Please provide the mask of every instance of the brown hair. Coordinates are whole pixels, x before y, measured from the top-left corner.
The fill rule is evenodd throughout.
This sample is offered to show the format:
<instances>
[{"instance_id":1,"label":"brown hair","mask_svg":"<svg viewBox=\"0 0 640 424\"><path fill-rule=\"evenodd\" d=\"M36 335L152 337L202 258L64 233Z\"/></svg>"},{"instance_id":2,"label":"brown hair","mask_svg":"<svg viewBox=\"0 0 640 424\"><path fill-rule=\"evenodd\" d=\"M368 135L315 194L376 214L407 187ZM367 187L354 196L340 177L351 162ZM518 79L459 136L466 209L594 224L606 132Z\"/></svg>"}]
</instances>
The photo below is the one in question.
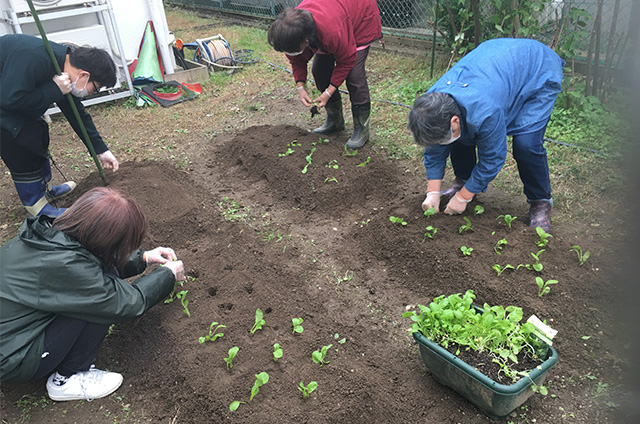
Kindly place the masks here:
<instances>
[{"instance_id":1,"label":"brown hair","mask_svg":"<svg viewBox=\"0 0 640 424\"><path fill-rule=\"evenodd\" d=\"M99 187L90 190L75 201L72 206L53 222L53 228L62 232L74 238L93 254L101 258L105 269L115 267L120 270L126 263L130 254L140 247L148 229L148 222L138 203L134 199L127 197L114 189Z\"/></svg>"},{"instance_id":2,"label":"brown hair","mask_svg":"<svg viewBox=\"0 0 640 424\"><path fill-rule=\"evenodd\" d=\"M300 48L301 44L308 40L313 46L316 41L316 25L312 15L308 10L300 9L286 8L283 12L279 14L269 28L267 36L269 44L277 51L282 52L297 52Z\"/></svg>"}]
</instances>

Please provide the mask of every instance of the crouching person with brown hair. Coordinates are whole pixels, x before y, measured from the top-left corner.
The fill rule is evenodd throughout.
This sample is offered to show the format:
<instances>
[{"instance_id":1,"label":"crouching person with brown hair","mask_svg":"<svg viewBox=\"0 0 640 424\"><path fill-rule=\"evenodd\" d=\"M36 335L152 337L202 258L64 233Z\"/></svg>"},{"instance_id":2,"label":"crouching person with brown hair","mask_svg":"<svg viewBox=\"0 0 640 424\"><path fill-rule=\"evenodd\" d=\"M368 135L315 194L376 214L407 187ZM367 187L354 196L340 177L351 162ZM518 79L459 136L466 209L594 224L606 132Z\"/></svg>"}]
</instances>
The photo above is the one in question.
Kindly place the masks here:
<instances>
[{"instance_id":1,"label":"crouching person with brown hair","mask_svg":"<svg viewBox=\"0 0 640 424\"><path fill-rule=\"evenodd\" d=\"M34 381L49 376L46 385L51 400L60 401L101 398L113 393L123 383L122 374L98 370L91 364L111 324L140 316L170 293L176 281L185 279L183 263L177 260L173 249L161 247L146 252L140 247L148 229L147 220L137 202L110 188L94 188L83 195L57 219L44 216L27 218L18 235L0 248L0 381L7 384ZM148 264L162 264L157 269L131 283L122 279L142 273Z\"/></svg>"}]
</instances>

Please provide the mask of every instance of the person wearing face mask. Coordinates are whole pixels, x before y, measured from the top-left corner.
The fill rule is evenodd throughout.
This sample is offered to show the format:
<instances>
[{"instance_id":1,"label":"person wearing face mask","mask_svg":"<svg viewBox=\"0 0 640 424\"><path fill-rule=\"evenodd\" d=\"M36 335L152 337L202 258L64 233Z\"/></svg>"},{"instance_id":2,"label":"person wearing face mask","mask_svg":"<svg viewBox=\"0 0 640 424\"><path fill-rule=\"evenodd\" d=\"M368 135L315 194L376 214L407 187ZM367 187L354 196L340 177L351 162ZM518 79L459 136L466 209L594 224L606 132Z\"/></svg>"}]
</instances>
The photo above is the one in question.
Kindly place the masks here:
<instances>
[{"instance_id":1,"label":"person wearing face mask","mask_svg":"<svg viewBox=\"0 0 640 424\"><path fill-rule=\"evenodd\" d=\"M66 209L54 207L49 202L67 194L75 188L75 183L71 181L58 185L52 185L48 150L49 142L49 128L41 116L55 102L82 141L82 133L67 97L71 94L95 151L103 167L115 171L120 167L118 161L107 147L96 128L91 117L79 100L104 88L112 87L117 83L116 67L109 54L103 50L91 47L80 47L74 50L53 42L50 44L62 73L58 75L42 40L36 37L22 34L11 34L0 37L0 155L10 172L20 199L30 216L40 215L59 216Z\"/></svg>"},{"instance_id":2,"label":"person wearing face mask","mask_svg":"<svg viewBox=\"0 0 640 424\"><path fill-rule=\"evenodd\" d=\"M544 141L544 134L556 99L561 90L564 61L552 50L538 41L527 39L496 39L483 42L459 61L424 94L416 100L409 115L409 127L417 144L425 147L424 160L427 177L427 195L421 207L426 210L432 207L439 211L440 195L451 196L444 212L448 214L460 214L477 193L485 191L505 163L507 152L507 135L512 136L513 154L530 208L529 215L530 227L540 227L548 232L551 226L550 215L552 200L548 165ZM455 178L451 187L441 192L446 160L450 156Z\"/></svg>"},{"instance_id":3,"label":"person wearing face mask","mask_svg":"<svg viewBox=\"0 0 640 424\"><path fill-rule=\"evenodd\" d=\"M354 127L353 134L346 144L347 148L356 149L361 148L369 139L371 102L365 67L370 44L382 38L380 13L375 0L304 0L294 9L288 8L278 15L268 30L268 42L277 51L285 53L290 61L300 100L306 107L313 107L315 102L318 107L325 107L327 115L325 123L312 131L319 134L328 134L344 129L344 120L339 86L345 81L350 98ZM307 76L307 63L313 58L312 72L316 87L322 94L312 101L305 87Z\"/></svg>"}]
</instances>

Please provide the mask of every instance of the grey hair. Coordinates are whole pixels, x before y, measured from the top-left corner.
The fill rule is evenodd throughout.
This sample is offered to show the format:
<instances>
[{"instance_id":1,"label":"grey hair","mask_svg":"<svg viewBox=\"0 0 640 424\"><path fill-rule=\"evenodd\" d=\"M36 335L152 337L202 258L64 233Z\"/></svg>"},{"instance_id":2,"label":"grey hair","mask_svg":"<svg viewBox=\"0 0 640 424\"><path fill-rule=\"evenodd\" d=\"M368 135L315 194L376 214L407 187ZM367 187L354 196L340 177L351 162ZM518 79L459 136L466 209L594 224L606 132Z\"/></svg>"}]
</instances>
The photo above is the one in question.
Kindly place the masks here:
<instances>
[{"instance_id":1,"label":"grey hair","mask_svg":"<svg viewBox=\"0 0 640 424\"><path fill-rule=\"evenodd\" d=\"M451 95L439 92L427 93L417 98L409 115L409 120L408 127L413 134L415 142L419 145L425 146L438 143L447 137L450 130L450 124L452 116L460 116L460 109L455 100Z\"/></svg>"}]
</instances>

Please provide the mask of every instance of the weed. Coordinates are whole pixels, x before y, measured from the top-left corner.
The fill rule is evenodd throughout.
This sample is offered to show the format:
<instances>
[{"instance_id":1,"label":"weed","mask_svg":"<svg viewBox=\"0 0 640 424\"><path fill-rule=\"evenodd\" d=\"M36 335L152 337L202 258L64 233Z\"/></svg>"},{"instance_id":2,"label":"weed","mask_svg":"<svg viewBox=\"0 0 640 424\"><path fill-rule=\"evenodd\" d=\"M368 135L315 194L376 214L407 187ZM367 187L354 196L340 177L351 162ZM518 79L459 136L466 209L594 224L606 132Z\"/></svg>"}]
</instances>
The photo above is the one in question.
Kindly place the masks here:
<instances>
[{"instance_id":1,"label":"weed","mask_svg":"<svg viewBox=\"0 0 640 424\"><path fill-rule=\"evenodd\" d=\"M536 245L540 247L546 247L549 241L549 237L550 238L554 237L551 234L547 233L540 227L536 227L536 231L538 235L540 238L537 242L536 240Z\"/></svg>"},{"instance_id":2,"label":"weed","mask_svg":"<svg viewBox=\"0 0 640 424\"><path fill-rule=\"evenodd\" d=\"M504 237L503 239L499 240L494 247L494 251L499 255L503 254L501 252L504 246L505 246L508 244L506 239Z\"/></svg>"},{"instance_id":3,"label":"weed","mask_svg":"<svg viewBox=\"0 0 640 424\"><path fill-rule=\"evenodd\" d=\"M226 325L219 325L219 323L214 321L215 322L212 322L209 329L209 333L207 335L199 337L199 343L202 344L206 341L208 340L213 342L217 339L224 336L224 333L217 333L218 330L222 328L226 328ZM215 328L214 330L214 326L216 326Z\"/></svg>"},{"instance_id":4,"label":"weed","mask_svg":"<svg viewBox=\"0 0 640 424\"><path fill-rule=\"evenodd\" d=\"M273 355L274 361L278 362L276 361L281 358L282 358L283 354L283 351L281 347L278 343L274 343L273 348L274 348Z\"/></svg>"},{"instance_id":5,"label":"weed","mask_svg":"<svg viewBox=\"0 0 640 424\"><path fill-rule=\"evenodd\" d=\"M512 216L508 214L504 214L506 215L499 215L496 219L496 220L500 220L502 218L504 223L510 228L512 228L512 222L518 217L516 216Z\"/></svg>"},{"instance_id":6,"label":"weed","mask_svg":"<svg viewBox=\"0 0 640 424\"><path fill-rule=\"evenodd\" d=\"M251 391L250 402L259 392L259 388L265 384L269 381L269 377L268 373L264 372L260 372L260 373L255 375L256 379L252 388Z\"/></svg>"},{"instance_id":7,"label":"weed","mask_svg":"<svg viewBox=\"0 0 640 424\"><path fill-rule=\"evenodd\" d=\"M401 224L402 226L406 226L407 224L407 223L403 218L399 217L390 216L389 219L391 222Z\"/></svg>"},{"instance_id":8,"label":"weed","mask_svg":"<svg viewBox=\"0 0 640 424\"><path fill-rule=\"evenodd\" d=\"M491 267L497 272L497 277L499 277L502 273L508 269L514 269L514 267L513 266L508 264L503 268L498 264L496 264Z\"/></svg>"},{"instance_id":9,"label":"weed","mask_svg":"<svg viewBox=\"0 0 640 424\"><path fill-rule=\"evenodd\" d=\"M422 240L424 241L428 236L428 238L433 239L438 230L438 228L431 226L427 226L425 230L426 230L425 235L425 239Z\"/></svg>"},{"instance_id":10,"label":"weed","mask_svg":"<svg viewBox=\"0 0 640 424\"><path fill-rule=\"evenodd\" d=\"M539 289L538 292L538 296L541 297L545 294L549 293L550 291L550 285L556 284L559 282L556 280L549 280L545 282L541 277L536 277L536 283Z\"/></svg>"},{"instance_id":11,"label":"weed","mask_svg":"<svg viewBox=\"0 0 640 424\"><path fill-rule=\"evenodd\" d=\"M323 346L319 351L317 350L312 353L312 358L314 363L318 364L322 367L324 365L329 363L331 361L325 361L325 359L328 349L329 349L334 345L330 344L329 345Z\"/></svg>"},{"instance_id":12,"label":"weed","mask_svg":"<svg viewBox=\"0 0 640 424\"><path fill-rule=\"evenodd\" d=\"M239 347L235 346L228 350L228 357L222 359L224 360L226 364L228 369L231 369L233 366L233 361L239 350Z\"/></svg>"},{"instance_id":13,"label":"weed","mask_svg":"<svg viewBox=\"0 0 640 424\"><path fill-rule=\"evenodd\" d=\"M255 313L255 322L253 326L250 331L250 334L253 334L258 330L262 329L266 322L263 318L263 314L262 310L258 308Z\"/></svg>"},{"instance_id":14,"label":"weed","mask_svg":"<svg viewBox=\"0 0 640 424\"><path fill-rule=\"evenodd\" d=\"M460 249L463 254L463 256L471 256L471 253L474 249L470 247L465 246L461 246Z\"/></svg>"},{"instance_id":15,"label":"weed","mask_svg":"<svg viewBox=\"0 0 640 424\"><path fill-rule=\"evenodd\" d=\"M303 319L301 318L294 318L292 319L293 329L292 334L298 333L302 333L304 330L304 329L301 324L303 323Z\"/></svg>"},{"instance_id":16,"label":"weed","mask_svg":"<svg viewBox=\"0 0 640 424\"><path fill-rule=\"evenodd\" d=\"M474 231L473 229L470 221L469 218L465 217L463 217L463 218L466 223L459 227L459 232L461 235L464 230L464 232L469 231Z\"/></svg>"},{"instance_id":17,"label":"weed","mask_svg":"<svg viewBox=\"0 0 640 424\"><path fill-rule=\"evenodd\" d=\"M583 252L582 248L579 245L575 245L571 247L570 251L571 251L575 252L578 256L579 264L581 266L586 262L590 255L590 251Z\"/></svg>"},{"instance_id":18,"label":"weed","mask_svg":"<svg viewBox=\"0 0 640 424\"><path fill-rule=\"evenodd\" d=\"M315 391L318 385L316 381L312 381L306 386L304 385L302 381L301 381L298 388L302 393L304 399L307 399L312 392Z\"/></svg>"}]
</instances>

